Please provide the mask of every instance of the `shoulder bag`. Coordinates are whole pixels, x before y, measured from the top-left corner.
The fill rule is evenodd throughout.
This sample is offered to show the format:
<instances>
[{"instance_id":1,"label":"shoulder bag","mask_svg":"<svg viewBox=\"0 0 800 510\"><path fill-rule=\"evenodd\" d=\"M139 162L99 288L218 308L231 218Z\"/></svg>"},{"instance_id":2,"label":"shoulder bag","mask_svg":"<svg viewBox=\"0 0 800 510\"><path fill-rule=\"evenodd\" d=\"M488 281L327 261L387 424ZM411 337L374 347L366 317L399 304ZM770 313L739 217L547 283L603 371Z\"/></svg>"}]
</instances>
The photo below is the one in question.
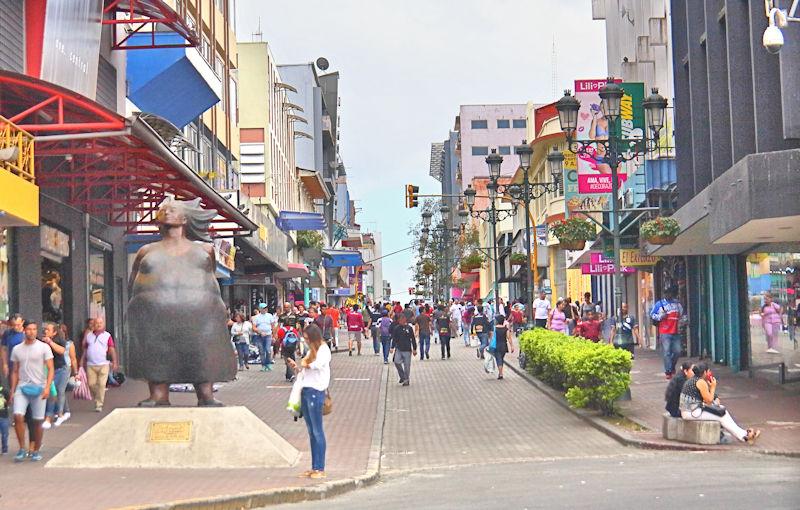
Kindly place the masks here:
<instances>
[{"instance_id":1,"label":"shoulder bag","mask_svg":"<svg viewBox=\"0 0 800 510\"><path fill-rule=\"evenodd\" d=\"M323 415L327 415L331 413L332 411L332 400L330 394L330 393L327 389L322 413Z\"/></svg>"},{"instance_id":2,"label":"shoulder bag","mask_svg":"<svg viewBox=\"0 0 800 510\"><path fill-rule=\"evenodd\" d=\"M701 406L702 410L710 413L720 417L724 416L727 412L726 407L722 405L702 403Z\"/></svg>"}]
</instances>

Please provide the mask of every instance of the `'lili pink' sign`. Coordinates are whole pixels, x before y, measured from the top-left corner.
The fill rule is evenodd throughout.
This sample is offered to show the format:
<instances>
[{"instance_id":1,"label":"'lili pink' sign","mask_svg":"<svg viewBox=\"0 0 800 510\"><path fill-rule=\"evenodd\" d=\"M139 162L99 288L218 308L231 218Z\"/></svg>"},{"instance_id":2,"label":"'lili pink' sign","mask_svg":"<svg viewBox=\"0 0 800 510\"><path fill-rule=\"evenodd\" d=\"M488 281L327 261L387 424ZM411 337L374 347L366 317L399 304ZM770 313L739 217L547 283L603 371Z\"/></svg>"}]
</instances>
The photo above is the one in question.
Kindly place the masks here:
<instances>
[{"instance_id":1,"label":"'lili pink' sign","mask_svg":"<svg viewBox=\"0 0 800 510\"><path fill-rule=\"evenodd\" d=\"M613 274L615 270L614 260L609 260L603 257L602 253L594 252L589 255L591 256L590 263L584 263L581 267L582 274L588 274L592 275L601 274ZM635 273L637 269L627 266L621 266L621 273Z\"/></svg>"}]
</instances>

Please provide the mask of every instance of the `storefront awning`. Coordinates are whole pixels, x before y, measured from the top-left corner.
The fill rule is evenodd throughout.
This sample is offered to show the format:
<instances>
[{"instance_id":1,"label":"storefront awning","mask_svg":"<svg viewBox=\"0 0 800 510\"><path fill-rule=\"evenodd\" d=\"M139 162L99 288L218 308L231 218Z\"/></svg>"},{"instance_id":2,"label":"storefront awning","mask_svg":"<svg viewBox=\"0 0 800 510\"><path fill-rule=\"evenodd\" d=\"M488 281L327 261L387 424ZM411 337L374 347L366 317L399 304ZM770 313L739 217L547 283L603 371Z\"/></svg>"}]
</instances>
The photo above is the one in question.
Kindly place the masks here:
<instances>
[{"instance_id":1,"label":"storefront awning","mask_svg":"<svg viewBox=\"0 0 800 510\"><path fill-rule=\"evenodd\" d=\"M358 266L364 264L361 253L357 251L341 250L323 250L323 267L335 267Z\"/></svg>"},{"instance_id":2,"label":"storefront awning","mask_svg":"<svg viewBox=\"0 0 800 510\"><path fill-rule=\"evenodd\" d=\"M303 169L299 169L299 176L301 181L313 199L329 200L330 196L327 187L319 172Z\"/></svg>"},{"instance_id":3,"label":"storefront awning","mask_svg":"<svg viewBox=\"0 0 800 510\"><path fill-rule=\"evenodd\" d=\"M128 234L156 231L155 214L161 202L169 195L182 200L200 198L203 206L217 211L219 215L210 224L214 236L228 236L258 229L245 215L221 196L178 157L170 149L154 130L140 117L125 118L81 95L51 83L16 73L0 70L0 114L35 136L36 183L41 189L58 188L60 199L90 214L102 217L107 225L125 227Z\"/></svg>"},{"instance_id":4,"label":"storefront awning","mask_svg":"<svg viewBox=\"0 0 800 510\"><path fill-rule=\"evenodd\" d=\"M316 213L288 211L281 211L276 222L278 228L284 231L299 230L325 230L327 227L322 214Z\"/></svg>"},{"instance_id":5,"label":"storefront awning","mask_svg":"<svg viewBox=\"0 0 800 510\"><path fill-rule=\"evenodd\" d=\"M308 267L304 264L293 263L289 263L287 271L277 272L274 276L279 279L289 279L307 277L310 273Z\"/></svg>"}]
</instances>

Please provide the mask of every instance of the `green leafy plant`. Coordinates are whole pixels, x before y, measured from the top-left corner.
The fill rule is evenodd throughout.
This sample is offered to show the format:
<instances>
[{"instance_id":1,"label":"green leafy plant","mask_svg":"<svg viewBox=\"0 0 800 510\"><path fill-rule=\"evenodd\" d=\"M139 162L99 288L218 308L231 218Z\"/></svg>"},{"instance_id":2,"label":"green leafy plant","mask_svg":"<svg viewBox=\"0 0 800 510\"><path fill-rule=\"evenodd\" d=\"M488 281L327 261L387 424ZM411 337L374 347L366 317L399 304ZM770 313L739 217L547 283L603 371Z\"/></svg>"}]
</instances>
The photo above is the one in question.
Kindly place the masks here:
<instances>
[{"instance_id":1,"label":"green leafy plant","mask_svg":"<svg viewBox=\"0 0 800 510\"><path fill-rule=\"evenodd\" d=\"M603 342L596 343L582 338L569 336L561 333L539 328L522 333L519 340L521 351L527 355L527 371L555 388L565 392L565 397L572 407L597 409L608 416L616 412L614 401L629 388L630 382L631 356L628 351L617 349Z\"/></svg>"},{"instance_id":2,"label":"green leafy plant","mask_svg":"<svg viewBox=\"0 0 800 510\"><path fill-rule=\"evenodd\" d=\"M527 262L528 258L526 254L514 252L509 257L511 265L523 265Z\"/></svg>"},{"instance_id":3,"label":"green leafy plant","mask_svg":"<svg viewBox=\"0 0 800 510\"><path fill-rule=\"evenodd\" d=\"M431 262L425 262L424 264L423 262L422 270L424 274L433 274L435 271L435 265Z\"/></svg>"},{"instance_id":4,"label":"green leafy plant","mask_svg":"<svg viewBox=\"0 0 800 510\"><path fill-rule=\"evenodd\" d=\"M313 249L321 250L323 245L323 239L322 235L315 231L309 230L299 230L297 233L297 246L301 249L315 248Z\"/></svg>"},{"instance_id":5,"label":"green leafy plant","mask_svg":"<svg viewBox=\"0 0 800 510\"><path fill-rule=\"evenodd\" d=\"M680 225L675 219L668 217L657 217L657 218L644 222L640 228L640 236L646 239L659 236L677 236L681 231Z\"/></svg>"},{"instance_id":6,"label":"green leafy plant","mask_svg":"<svg viewBox=\"0 0 800 510\"><path fill-rule=\"evenodd\" d=\"M550 228L551 233L562 243L569 243L592 240L596 237L596 227L591 221L580 218L568 218L554 223Z\"/></svg>"}]
</instances>

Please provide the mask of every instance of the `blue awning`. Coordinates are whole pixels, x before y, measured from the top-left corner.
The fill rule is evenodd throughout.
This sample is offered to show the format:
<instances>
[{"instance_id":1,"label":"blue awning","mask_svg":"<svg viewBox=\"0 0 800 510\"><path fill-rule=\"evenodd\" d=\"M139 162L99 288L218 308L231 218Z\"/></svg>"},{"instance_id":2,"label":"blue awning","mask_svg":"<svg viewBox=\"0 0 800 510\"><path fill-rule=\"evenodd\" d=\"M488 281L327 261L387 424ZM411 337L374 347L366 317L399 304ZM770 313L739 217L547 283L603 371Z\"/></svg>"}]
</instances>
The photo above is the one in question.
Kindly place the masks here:
<instances>
[{"instance_id":1,"label":"blue awning","mask_svg":"<svg viewBox=\"0 0 800 510\"><path fill-rule=\"evenodd\" d=\"M334 267L357 266L363 265L364 263L360 252L348 250L323 250L323 257L322 262L324 267Z\"/></svg>"},{"instance_id":2,"label":"blue awning","mask_svg":"<svg viewBox=\"0 0 800 510\"><path fill-rule=\"evenodd\" d=\"M283 231L298 230L325 230L327 227L322 214L316 213L285 211L281 211L276 222L277 227Z\"/></svg>"}]
</instances>

